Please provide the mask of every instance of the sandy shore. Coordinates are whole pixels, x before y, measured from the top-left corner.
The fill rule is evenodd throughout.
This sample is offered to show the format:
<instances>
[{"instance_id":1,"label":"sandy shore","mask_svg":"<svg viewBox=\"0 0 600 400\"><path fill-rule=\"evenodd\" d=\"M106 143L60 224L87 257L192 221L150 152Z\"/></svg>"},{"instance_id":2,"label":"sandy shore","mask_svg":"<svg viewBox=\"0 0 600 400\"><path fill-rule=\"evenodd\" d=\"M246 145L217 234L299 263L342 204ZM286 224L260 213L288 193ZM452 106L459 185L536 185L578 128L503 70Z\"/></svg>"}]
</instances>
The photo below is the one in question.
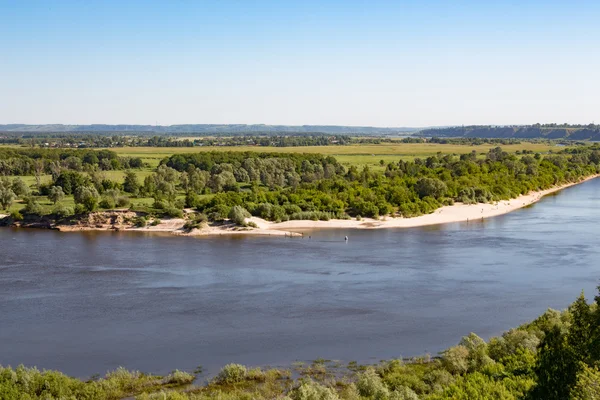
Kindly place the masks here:
<instances>
[{"instance_id":1,"label":"sandy shore","mask_svg":"<svg viewBox=\"0 0 600 400\"><path fill-rule=\"evenodd\" d=\"M262 230L282 230L287 231L329 228L370 229L391 228L406 228L442 224L446 223L474 221L497 216L534 204L546 195L553 193L574 185L599 177L600 175L595 175L577 182L563 185L541 191L532 192L526 195L522 195L514 199L502 201L494 204L484 204L480 203L471 205L459 203L449 206L444 206L429 214L411 218L396 218L388 217L378 220L365 218L359 221L355 219L322 221L297 220L275 223L256 218L251 218Z\"/></svg>"},{"instance_id":2,"label":"sandy shore","mask_svg":"<svg viewBox=\"0 0 600 400\"><path fill-rule=\"evenodd\" d=\"M594 175L581 181L523 195L511 200L501 201L494 204L477 204L469 205L458 203L451 206L444 206L429 214L411 218L399 218L387 217L379 220L366 218L359 220L354 219L321 221L301 220L295 220L278 223L271 222L255 217L246 219L255 223L258 228L240 227L230 223L206 226L201 229L185 230L184 225L186 220L179 218L161 220L157 225L149 225L145 227L134 227L124 221L125 217L132 218L137 215L127 210L117 210L110 212L91 214L87 221L73 225L47 226L65 232L88 231L114 231L167 233L184 236L198 236L251 235L293 237L302 235L299 231L329 228L360 229L405 228L460 222L472 221L499 216L535 203L547 195L600 176ZM0 214L0 219L7 216Z\"/></svg>"},{"instance_id":3,"label":"sandy shore","mask_svg":"<svg viewBox=\"0 0 600 400\"><path fill-rule=\"evenodd\" d=\"M186 220L178 218L163 220L158 225L149 225L145 227L136 227L120 224L112 224L110 223L86 225L58 225L54 228L62 232L101 231L135 232L158 233L168 233L180 236L203 236L246 235L277 236L302 236L302 233L290 232L283 230L240 227L232 223L228 223L217 225L206 226L201 229L193 229L190 231L185 230L184 227Z\"/></svg>"}]
</instances>

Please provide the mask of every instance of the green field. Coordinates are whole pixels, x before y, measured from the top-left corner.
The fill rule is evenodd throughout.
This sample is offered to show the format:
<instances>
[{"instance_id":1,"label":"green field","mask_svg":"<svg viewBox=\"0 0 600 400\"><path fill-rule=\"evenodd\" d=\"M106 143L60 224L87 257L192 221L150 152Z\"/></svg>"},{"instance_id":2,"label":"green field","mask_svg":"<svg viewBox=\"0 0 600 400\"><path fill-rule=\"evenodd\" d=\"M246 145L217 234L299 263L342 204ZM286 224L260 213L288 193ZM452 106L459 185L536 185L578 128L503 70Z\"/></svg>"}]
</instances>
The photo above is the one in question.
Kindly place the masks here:
<instances>
[{"instance_id":1,"label":"green field","mask_svg":"<svg viewBox=\"0 0 600 400\"><path fill-rule=\"evenodd\" d=\"M376 168L380 166L380 160L384 160L385 164L402 159L413 159L417 157L427 157L438 153L449 154L460 154L469 153L474 150L478 153L486 153L492 148L499 147L494 144L470 145L426 143L405 143L391 144L379 144L336 146L275 147L242 146L192 147L126 147L109 149L123 156L140 157L152 167L157 166L162 159L174 154L179 154L212 151L246 151L284 153L316 153L334 156L341 163L346 166L355 165L361 167L365 165ZM529 142L519 144L501 145L502 149L508 152L513 152L525 150L537 152L545 152L558 149L557 145Z\"/></svg>"}]
</instances>

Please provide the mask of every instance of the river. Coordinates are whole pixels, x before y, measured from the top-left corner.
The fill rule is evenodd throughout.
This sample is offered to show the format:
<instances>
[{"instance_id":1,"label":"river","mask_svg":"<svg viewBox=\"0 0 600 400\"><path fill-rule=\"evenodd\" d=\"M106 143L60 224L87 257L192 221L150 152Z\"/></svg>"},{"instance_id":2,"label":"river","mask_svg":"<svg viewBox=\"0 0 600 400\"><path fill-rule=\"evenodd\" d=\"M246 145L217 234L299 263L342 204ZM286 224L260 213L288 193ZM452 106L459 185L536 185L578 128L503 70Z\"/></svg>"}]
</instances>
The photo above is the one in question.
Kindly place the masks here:
<instances>
[{"instance_id":1,"label":"river","mask_svg":"<svg viewBox=\"0 0 600 400\"><path fill-rule=\"evenodd\" d=\"M73 233L27 229L0 229L0 365L21 364L59 370L82 378L120 366L155 373L164 373L176 368L192 371L199 364L212 371L231 361L251 365L286 365L296 360L331 359L366 362L441 351L472 331L487 339L538 316L548 307L563 309L584 289L589 298L594 298L600 270L600 178L547 197L530 207L489 220L421 228L382 230L326 230L310 232L311 238L253 237L192 238L152 234L99 232Z\"/></svg>"}]
</instances>

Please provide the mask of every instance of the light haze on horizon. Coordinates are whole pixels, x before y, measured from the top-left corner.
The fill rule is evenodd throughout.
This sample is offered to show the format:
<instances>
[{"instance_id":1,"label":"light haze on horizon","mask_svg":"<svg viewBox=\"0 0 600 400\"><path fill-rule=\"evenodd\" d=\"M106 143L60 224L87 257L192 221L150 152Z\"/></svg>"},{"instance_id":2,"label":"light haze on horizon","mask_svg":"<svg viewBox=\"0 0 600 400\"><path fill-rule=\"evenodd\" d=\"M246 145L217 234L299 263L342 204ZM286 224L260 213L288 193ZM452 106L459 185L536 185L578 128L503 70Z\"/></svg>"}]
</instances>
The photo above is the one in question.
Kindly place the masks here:
<instances>
[{"instance_id":1,"label":"light haze on horizon","mask_svg":"<svg viewBox=\"0 0 600 400\"><path fill-rule=\"evenodd\" d=\"M339 125L406 127L483 124L582 123L600 122L600 1L356 1L350 0L312 1L199 1L185 0L163 1L0 1L0 123L51 124L234 124Z\"/></svg>"}]
</instances>

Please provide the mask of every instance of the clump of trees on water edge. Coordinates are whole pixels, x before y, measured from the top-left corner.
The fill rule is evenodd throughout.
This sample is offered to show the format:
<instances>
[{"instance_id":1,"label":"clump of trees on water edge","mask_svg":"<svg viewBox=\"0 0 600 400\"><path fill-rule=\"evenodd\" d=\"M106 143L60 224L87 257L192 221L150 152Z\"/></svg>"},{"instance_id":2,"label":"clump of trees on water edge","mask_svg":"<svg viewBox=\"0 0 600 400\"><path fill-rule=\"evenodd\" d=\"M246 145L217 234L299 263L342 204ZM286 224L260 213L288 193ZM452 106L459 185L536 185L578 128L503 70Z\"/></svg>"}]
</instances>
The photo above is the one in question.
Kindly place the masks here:
<instances>
[{"instance_id":1,"label":"clump of trees on water edge","mask_svg":"<svg viewBox=\"0 0 600 400\"><path fill-rule=\"evenodd\" d=\"M160 216L182 217L184 208L194 209L213 222L228 219L233 209L272 221L283 221L291 219L318 219L395 216L410 217L430 213L441 206L457 203L487 203L510 199L529 192L579 180L600 172L600 146L570 148L554 154L510 154L497 147L485 154L437 155L410 161L401 160L387 164L383 172L352 166L345 168L334 157L315 154L300 154L241 152L205 152L175 155L165 158L155 170L142 181L135 170L143 166L140 159L119 157L109 150L0 149L0 175L32 175L36 177L36 185L26 186L21 178L0 178L0 209L8 209L17 198L21 198L25 207L13 213L15 218L25 215L64 218L101 209L127 208L131 198L145 198L151 201L133 207L134 211ZM125 176L123 183L108 179L105 172L123 169ZM51 209L40 207L40 197L45 197L55 205ZM51 183L42 183L40 177L45 174L51 175ZM73 200L73 205L64 205L65 198Z\"/></svg>"},{"instance_id":2,"label":"clump of trees on water edge","mask_svg":"<svg viewBox=\"0 0 600 400\"><path fill-rule=\"evenodd\" d=\"M566 310L562 312L550 309L534 321L511 330L486 342L473 333L463 337L459 344L440 353L439 357L420 357L409 360L396 359L372 365L362 365L352 362L344 366L333 361L317 360L310 364L295 364L292 369L272 369L250 368L237 364L228 364L214 378L204 379L204 384L190 385L202 375L201 368L191 373L176 370L164 377L149 375L120 368L103 377L82 381L54 371L42 371L21 366L16 368L0 367L0 398L7 400L36 399L52 400L65 399L121 399L129 396L140 400L257 399L324 400L348 399L381 400L453 399L458 400L487 399L591 400L600 398L600 308L600 296L592 305L588 304L583 294Z\"/></svg>"}]
</instances>

